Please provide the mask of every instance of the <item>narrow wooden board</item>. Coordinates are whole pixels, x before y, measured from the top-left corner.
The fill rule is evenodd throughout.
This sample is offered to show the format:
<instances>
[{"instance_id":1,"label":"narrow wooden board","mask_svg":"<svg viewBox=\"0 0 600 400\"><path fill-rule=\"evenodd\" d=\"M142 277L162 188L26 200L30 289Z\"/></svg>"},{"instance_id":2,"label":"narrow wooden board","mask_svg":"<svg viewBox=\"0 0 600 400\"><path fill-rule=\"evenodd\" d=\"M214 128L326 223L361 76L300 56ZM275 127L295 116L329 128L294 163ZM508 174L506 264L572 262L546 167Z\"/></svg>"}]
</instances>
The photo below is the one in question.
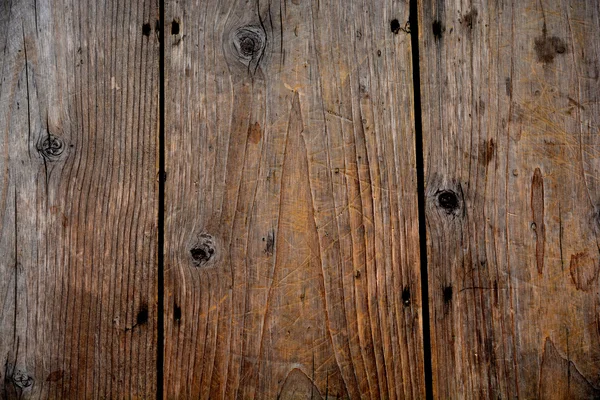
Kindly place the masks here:
<instances>
[{"instance_id":1,"label":"narrow wooden board","mask_svg":"<svg viewBox=\"0 0 600 400\"><path fill-rule=\"evenodd\" d=\"M82 1L72 0L44 1L0 1L0 303L0 397L12 399L41 398L73 399L80 398L152 398L156 391L156 337L157 291L156 280L157 222L158 44L155 27L158 16L157 1Z\"/></svg>"},{"instance_id":2,"label":"narrow wooden board","mask_svg":"<svg viewBox=\"0 0 600 400\"><path fill-rule=\"evenodd\" d=\"M429 282L431 313L434 392L437 398L528 398L584 399L600 397L600 302L599 298L600 170L600 45L600 10L596 1L540 0L459 2L444 0L420 0L420 61L426 177Z\"/></svg>"},{"instance_id":3,"label":"narrow wooden board","mask_svg":"<svg viewBox=\"0 0 600 400\"><path fill-rule=\"evenodd\" d=\"M408 1L271 1L212 0L203 2L184 0L166 2L166 115L165 304L165 398L247 399L424 398L419 248L410 36L406 32L409 12Z\"/></svg>"}]
</instances>

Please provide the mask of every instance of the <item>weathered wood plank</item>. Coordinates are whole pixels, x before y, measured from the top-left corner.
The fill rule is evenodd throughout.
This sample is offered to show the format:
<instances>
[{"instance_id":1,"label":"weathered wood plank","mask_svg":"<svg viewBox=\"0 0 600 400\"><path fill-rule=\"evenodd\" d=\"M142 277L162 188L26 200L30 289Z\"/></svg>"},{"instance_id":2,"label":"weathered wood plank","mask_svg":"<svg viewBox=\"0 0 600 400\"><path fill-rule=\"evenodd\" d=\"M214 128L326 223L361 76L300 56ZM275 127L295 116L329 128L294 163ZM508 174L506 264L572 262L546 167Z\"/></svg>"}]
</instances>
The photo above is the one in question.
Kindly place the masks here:
<instances>
[{"instance_id":1,"label":"weathered wood plank","mask_svg":"<svg viewBox=\"0 0 600 400\"><path fill-rule=\"evenodd\" d=\"M597 1L540 0L459 2L446 0L421 0L419 5L421 86L426 167L428 249L434 381L437 398L598 398L600 394L600 352L599 249L600 159L599 155L600 99L599 61L600 11Z\"/></svg>"},{"instance_id":2,"label":"weathered wood plank","mask_svg":"<svg viewBox=\"0 0 600 400\"><path fill-rule=\"evenodd\" d=\"M165 397L170 398L420 398L424 397L417 205L410 36L404 31L409 12L408 2L376 1L215 1L198 2L183 0L166 2L167 37L166 42L166 128L165 325Z\"/></svg>"},{"instance_id":3,"label":"weathered wood plank","mask_svg":"<svg viewBox=\"0 0 600 400\"><path fill-rule=\"evenodd\" d=\"M156 394L156 266L158 87L158 43L154 28L159 13L156 1L119 1L24 0L0 2L0 255L0 398L149 398Z\"/></svg>"}]
</instances>

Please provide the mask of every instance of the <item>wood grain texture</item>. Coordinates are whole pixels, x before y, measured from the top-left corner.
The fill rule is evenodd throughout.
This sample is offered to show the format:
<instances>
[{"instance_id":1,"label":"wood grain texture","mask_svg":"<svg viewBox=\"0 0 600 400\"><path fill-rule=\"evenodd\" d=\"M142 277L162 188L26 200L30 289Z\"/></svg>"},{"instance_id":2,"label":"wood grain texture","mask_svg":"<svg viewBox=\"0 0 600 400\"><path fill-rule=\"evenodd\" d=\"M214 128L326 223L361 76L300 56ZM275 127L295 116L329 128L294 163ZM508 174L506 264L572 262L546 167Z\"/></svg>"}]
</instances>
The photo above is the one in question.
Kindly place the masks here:
<instances>
[{"instance_id":1,"label":"wood grain texture","mask_svg":"<svg viewBox=\"0 0 600 400\"><path fill-rule=\"evenodd\" d=\"M410 37L406 32L409 8L407 2L377 1L204 1L179 0L166 2L166 112L165 307L165 397L170 398L250 399L419 398L424 397L413 99Z\"/></svg>"},{"instance_id":2,"label":"wood grain texture","mask_svg":"<svg viewBox=\"0 0 600 400\"><path fill-rule=\"evenodd\" d=\"M158 43L154 28L158 15L157 1L122 1L21 0L0 2L0 296L0 397L9 399L44 398L149 398L156 394L156 285L157 213Z\"/></svg>"},{"instance_id":3,"label":"wood grain texture","mask_svg":"<svg viewBox=\"0 0 600 400\"><path fill-rule=\"evenodd\" d=\"M518 398L586 399L600 397L600 287L597 280L599 268L600 152L600 63L600 2L567 0L479 1L419 0L421 89L426 173L429 285L431 314L434 392L437 398Z\"/></svg>"}]
</instances>

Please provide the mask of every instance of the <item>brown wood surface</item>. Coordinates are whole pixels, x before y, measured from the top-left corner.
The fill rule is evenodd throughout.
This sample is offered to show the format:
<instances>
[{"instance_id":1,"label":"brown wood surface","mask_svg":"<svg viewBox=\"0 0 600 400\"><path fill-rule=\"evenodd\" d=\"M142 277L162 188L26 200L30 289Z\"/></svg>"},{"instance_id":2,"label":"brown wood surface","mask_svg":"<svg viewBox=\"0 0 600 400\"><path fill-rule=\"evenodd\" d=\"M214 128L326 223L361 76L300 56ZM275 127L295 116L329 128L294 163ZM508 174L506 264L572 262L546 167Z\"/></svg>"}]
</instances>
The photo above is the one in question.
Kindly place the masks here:
<instances>
[{"instance_id":1,"label":"brown wood surface","mask_svg":"<svg viewBox=\"0 0 600 400\"><path fill-rule=\"evenodd\" d=\"M424 392L413 99L410 35L404 31L409 15L408 2L376 1L203 1L166 1L166 94L165 325L165 397L227 399L423 398Z\"/></svg>"},{"instance_id":2,"label":"brown wood surface","mask_svg":"<svg viewBox=\"0 0 600 400\"><path fill-rule=\"evenodd\" d=\"M160 35L160 0L0 0L0 399L154 398L177 399L418 399L426 397L426 368L419 246L426 243L434 397L440 399L600 399L600 184L600 3L594 0L417 0L420 90L414 86L409 1L373 0L165 0L164 33ZM417 177L424 173L426 234L420 238ZM165 154L164 210L158 177ZM424 171L417 163L422 119ZM414 90L421 105L421 117L414 115ZM160 127L159 102L164 98L164 126ZM156 357L164 349L164 365Z\"/></svg>"},{"instance_id":3,"label":"brown wood surface","mask_svg":"<svg viewBox=\"0 0 600 400\"><path fill-rule=\"evenodd\" d=\"M600 10L598 1L538 0L461 2L445 0L420 0L419 5L421 87L426 175L428 263L432 337L434 392L439 399L460 398L587 399L600 397L600 308L598 274L599 270L600 198L599 172L600 116Z\"/></svg>"},{"instance_id":4,"label":"brown wood surface","mask_svg":"<svg viewBox=\"0 0 600 400\"><path fill-rule=\"evenodd\" d=\"M154 398L156 390L156 292L158 104L158 44L155 28L159 7L156 1L0 0L0 398L14 399L39 398L73 399L96 398Z\"/></svg>"}]
</instances>

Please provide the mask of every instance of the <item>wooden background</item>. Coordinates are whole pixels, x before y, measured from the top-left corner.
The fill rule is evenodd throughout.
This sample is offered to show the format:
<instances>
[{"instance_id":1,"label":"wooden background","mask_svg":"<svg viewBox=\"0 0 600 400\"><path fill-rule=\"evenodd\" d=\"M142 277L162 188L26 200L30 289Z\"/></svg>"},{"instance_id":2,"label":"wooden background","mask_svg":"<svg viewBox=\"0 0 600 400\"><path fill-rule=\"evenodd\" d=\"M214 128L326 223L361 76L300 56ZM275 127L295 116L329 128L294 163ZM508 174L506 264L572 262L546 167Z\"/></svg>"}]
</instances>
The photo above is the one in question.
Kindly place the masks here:
<instances>
[{"instance_id":1,"label":"wooden background","mask_svg":"<svg viewBox=\"0 0 600 400\"><path fill-rule=\"evenodd\" d=\"M595 0L373 0L0 0L0 399L124 398L281 399L511 398L576 399L600 398L600 141L600 4Z\"/></svg>"}]
</instances>

